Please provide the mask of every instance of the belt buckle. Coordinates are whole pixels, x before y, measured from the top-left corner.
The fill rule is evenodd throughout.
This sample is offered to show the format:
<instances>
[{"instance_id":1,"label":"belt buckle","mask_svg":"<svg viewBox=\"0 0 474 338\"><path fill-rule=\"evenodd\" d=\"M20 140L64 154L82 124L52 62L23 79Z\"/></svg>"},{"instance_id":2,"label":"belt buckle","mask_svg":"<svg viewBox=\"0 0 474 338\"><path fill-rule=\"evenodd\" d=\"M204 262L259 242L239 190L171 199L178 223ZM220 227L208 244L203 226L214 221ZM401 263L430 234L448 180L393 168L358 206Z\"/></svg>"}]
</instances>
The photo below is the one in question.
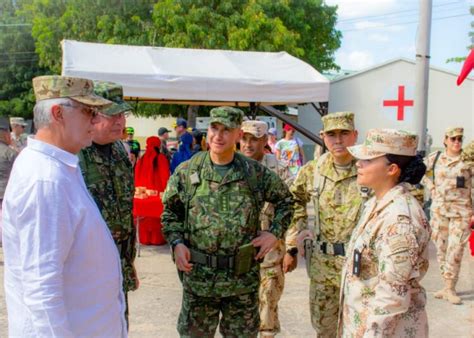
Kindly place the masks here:
<instances>
[{"instance_id":1,"label":"belt buckle","mask_svg":"<svg viewBox=\"0 0 474 338\"><path fill-rule=\"evenodd\" d=\"M327 243L326 246L326 252L329 256L330 255L334 256L335 250L334 252L334 247L332 243Z\"/></svg>"},{"instance_id":2,"label":"belt buckle","mask_svg":"<svg viewBox=\"0 0 474 338\"><path fill-rule=\"evenodd\" d=\"M208 267L212 268L216 268L217 266L217 258L216 256L208 255L206 257L206 263Z\"/></svg>"}]
</instances>

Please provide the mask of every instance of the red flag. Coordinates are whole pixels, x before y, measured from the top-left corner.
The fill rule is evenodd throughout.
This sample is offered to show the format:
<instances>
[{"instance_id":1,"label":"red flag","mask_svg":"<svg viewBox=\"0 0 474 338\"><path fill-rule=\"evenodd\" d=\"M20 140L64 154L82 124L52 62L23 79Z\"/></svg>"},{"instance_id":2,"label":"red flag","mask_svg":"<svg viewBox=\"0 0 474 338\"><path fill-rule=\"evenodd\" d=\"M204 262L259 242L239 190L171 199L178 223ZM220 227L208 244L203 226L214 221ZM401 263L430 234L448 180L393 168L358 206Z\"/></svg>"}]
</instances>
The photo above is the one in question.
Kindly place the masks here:
<instances>
[{"instance_id":1,"label":"red flag","mask_svg":"<svg viewBox=\"0 0 474 338\"><path fill-rule=\"evenodd\" d=\"M458 86L461 85L464 80L469 74L474 67L474 50L471 50L470 54L468 56L465 61L463 65L463 67L457 79L457 84Z\"/></svg>"}]
</instances>

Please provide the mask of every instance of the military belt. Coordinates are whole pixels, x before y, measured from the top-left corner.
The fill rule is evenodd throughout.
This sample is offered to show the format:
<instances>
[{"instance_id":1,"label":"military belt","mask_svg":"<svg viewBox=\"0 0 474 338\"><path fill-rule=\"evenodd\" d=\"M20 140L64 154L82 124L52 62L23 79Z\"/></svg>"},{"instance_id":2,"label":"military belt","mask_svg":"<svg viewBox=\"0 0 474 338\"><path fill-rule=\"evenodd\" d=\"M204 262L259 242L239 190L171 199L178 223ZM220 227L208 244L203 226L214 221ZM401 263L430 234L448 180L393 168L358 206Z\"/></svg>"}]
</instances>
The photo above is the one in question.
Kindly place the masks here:
<instances>
[{"instance_id":1,"label":"military belt","mask_svg":"<svg viewBox=\"0 0 474 338\"><path fill-rule=\"evenodd\" d=\"M210 255L190 248L191 257L190 262L199 264L215 269L219 269L223 270L234 269L235 263L235 255L226 256L222 255Z\"/></svg>"},{"instance_id":2,"label":"military belt","mask_svg":"<svg viewBox=\"0 0 474 338\"><path fill-rule=\"evenodd\" d=\"M319 248L320 252L327 255L338 256L345 256L345 248L344 243L334 243L320 242L316 242L315 244L316 248Z\"/></svg>"}]
</instances>

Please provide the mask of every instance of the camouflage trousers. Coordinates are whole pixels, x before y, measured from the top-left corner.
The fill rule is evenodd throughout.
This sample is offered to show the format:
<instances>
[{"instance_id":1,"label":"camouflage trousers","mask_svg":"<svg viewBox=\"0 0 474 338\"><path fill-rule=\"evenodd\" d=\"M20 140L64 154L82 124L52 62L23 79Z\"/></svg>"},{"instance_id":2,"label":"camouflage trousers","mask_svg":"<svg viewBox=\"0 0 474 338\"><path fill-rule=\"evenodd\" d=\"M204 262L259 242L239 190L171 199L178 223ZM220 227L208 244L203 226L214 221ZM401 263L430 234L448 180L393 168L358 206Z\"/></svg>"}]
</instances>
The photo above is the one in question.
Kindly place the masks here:
<instances>
[{"instance_id":1,"label":"camouflage trousers","mask_svg":"<svg viewBox=\"0 0 474 338\"><path fill-rule=\"evenodd\" d=\"M459 275L460 267L465 245L469 238L470 231L469 226L470 218L460 217L446 217L435 211L432 212L431 224L432 228L432 237L437 249L437 259L439 264L442 277L446 280L452 280L457 281Z\"/></svg>"},{"instance_id":2,"label":"camouflage trousers","mask_svg":"<svg viewBox=\"0 0 474 338\"><path fill-rule=\"evenodd\" d=\"M336 337L337 333L339 306L340 289L342 268L344 263L345 258L340 256L331 256L322 254L315 251L311 257L310 280L310 287L309 300L311 320L313 327L317 333L318 338L328 338Z\"/></svg>"},{"instance_id":3,"label":"camouflage trousers","mask_svg":"<svg viewBox=\"0 0 474 338\"><path fill-rule=\"evenodd\" d=\"M283 259L285 252L285 245L283 241L280 241L275 248L270 251L265 257L264 261L260 267L259 309L260 317L260 333L262 336L269 335L274 335L280 332L280 324L278 316L278 303L283 292L285 276L282 269Z\"/></svg>"},{"instance_id":4,"label":"camouflage trousers","mask_svg":"<svg viewBox=\"0 0 474 338\"><path fill-rule=\"evenodd\" d=\"M257 337L259 326L258 303L258 292L251 293L228 297L206 297L198 296L183 289L183 295L181 311L178 320L177 329L181 337L214 337L217 326L219 325L219 331L223 337Z\"/></svg>"}]
</instances>

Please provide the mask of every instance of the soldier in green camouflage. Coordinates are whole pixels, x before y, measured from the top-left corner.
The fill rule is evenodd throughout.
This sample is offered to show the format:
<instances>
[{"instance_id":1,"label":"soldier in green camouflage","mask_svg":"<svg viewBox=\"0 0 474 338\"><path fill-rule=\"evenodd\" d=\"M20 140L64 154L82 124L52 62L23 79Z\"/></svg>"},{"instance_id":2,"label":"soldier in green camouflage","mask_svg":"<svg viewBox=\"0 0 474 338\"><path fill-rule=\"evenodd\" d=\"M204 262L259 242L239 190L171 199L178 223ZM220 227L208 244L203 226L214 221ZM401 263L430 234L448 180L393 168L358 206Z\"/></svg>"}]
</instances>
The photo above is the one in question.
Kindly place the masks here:
<instances>
[{"instance_id":1,"label":"soldier in green camouflage","mask_svg":"<svg viewBox=\"0 0 474 338\"><path fill-rule=\"evenodd\" d=\"M303 166L290 189L295 199L295 210L292 225L297 227L300 232L298 236L299 250L304 256L303 239L309 237L313 239L313 248L311 256L306 258L308 262L310 282L310 310L312 324L317 333L318 337L335 337L337 333L338 309L342 267L345 260L345 247L358 220L362 203L362 198L356 181L357 175L355 160L348 151L346 147L354 145L357 139L357 132L354 128L354 114L349 112L327 114L322 119L324 129L321 135L329 152ZM315 207L315 225L314 234L308 229L306 205L311 201Z\"/></svg>"},{"instance_id":2,"label":"soldier in green camouflage","mask_svg":"<svg viewBox=\"0 0 474 338\"><path fill-rule=\"evenodd\" d=\"M163 198L164 210L162 216L163 232L172 249L178 270L182 272L183 294L182 306L177 328L181 337L213 337L218 324L223 337L256 337L259 329L258 293L259 287L259 267L256 260L262 259L284 235L292 216L292 197L283 181L275 174L255 161L235 152L235 144L240 138L243 113L238 109L230 107L221 107L211 110L211 118L208 130L209 151L199 153L179 166L169 181ZM259 215L265 201L272 203L275 209L275 215L268 231L260 231ZM259 247L258 253L253 252Z\"/></svg>"},{"instance_id":3,"label":"soldier in green camouflage","mask_svg":"<svg viewBox=\"0 0 474 338\"><path fill-rule=\"evenodd\" d=\"M136 230L133 223L132 208L134 189L132 164L124 147L120 140L125 123L125 116L132 108L123 101L122 87L115 83L95 81L94 86L94 93L113 102L112 106L102 109L99 115L100 119L98 123L94 125L94 133L92 145L81 150L79 154L80 164L86 185L97 205L110 230L119 252L122 264L123 286L127 303L126 316L128 321L128 309L127 292L136 290L138 286L138 278L134 267L136 234Z\"/></svg>"}]
</instances>

